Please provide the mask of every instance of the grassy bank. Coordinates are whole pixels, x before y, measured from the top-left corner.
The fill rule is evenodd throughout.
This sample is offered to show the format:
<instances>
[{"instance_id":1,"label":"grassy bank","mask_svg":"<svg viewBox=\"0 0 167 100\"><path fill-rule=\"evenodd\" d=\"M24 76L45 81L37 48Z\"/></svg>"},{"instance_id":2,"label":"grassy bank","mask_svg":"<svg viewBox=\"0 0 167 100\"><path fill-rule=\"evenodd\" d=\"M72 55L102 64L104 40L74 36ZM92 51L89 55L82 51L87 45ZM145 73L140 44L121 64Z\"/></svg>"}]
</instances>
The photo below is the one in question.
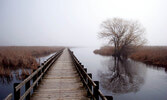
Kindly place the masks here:
<instances>
[{"instance_id":1,"label":"grassy bank","mask_svg":"<svg viewBox=\"0 0 167 100\"><path fill-rule=\"evenodd\" d=\"M150 64L154 65L167 67L167 46L145 46L138 49L138 50L130 55L129 54L129 58L131 58L131 59L143 62L147 64ZM113 47L109 46L106 46L99 49L100 50L96 50L93 52L97 54L111 56L113 52Z\"/></svg>"},{"instance_id":2,"label":"grassy bank","mask_svg":"<svg viewBox=\"0 0 167 100\"><path fill-rule=\"evenodd\" d=\"M55 47L39 46L12 46L2 47L1 45L0 50L0 68L10 68L14 69L21 68L29 68L33 69L37 67L38 63L36 62L35 58L43 56L45 56L54 52L61 50L64 47Z\"/></svg>"},{"instance_id":3,"label":"grassy bank","mask_svg":"<svg viewBox=\"0 0 167 100\"><path fill-rule=\"evenodd\" d=\"M143 47L139 49L134 53L130 55L130 58L135 60L140 61L145 63L159 66L163 66L167 67L167 46L146 46L144 47Z\"/></svg>"},{"instance_id":4,"label":"grassy bank","mask_svg":"<svg viewBox=\"0 0 167 100\"><path fill-rule=\"evenodd\" d=\"M95 55L96 54L99 54L105 56L111 56L113 53L113 47L109 46L104 46L99 49L94 50Z\"/></svg>"},{"instance_id":5,"label":"grassy bank","mask_svg":"<svg viewBox=\"0 0 167 100\"><path fill-rule=\"evenodd\" d=\"M0 49L0 83L7 84L5 83L9 83L13 80L14 76L17 80L21 80L25 79L26 75L28 75L32 73L32 69L37 69L38 64L36 60L36 58L49 55L50 54L58 51L64 48L65 47L56 47L38 46L1 46ZM20 70L17 70L18 69Z\"/></svg>"}]
</instances>

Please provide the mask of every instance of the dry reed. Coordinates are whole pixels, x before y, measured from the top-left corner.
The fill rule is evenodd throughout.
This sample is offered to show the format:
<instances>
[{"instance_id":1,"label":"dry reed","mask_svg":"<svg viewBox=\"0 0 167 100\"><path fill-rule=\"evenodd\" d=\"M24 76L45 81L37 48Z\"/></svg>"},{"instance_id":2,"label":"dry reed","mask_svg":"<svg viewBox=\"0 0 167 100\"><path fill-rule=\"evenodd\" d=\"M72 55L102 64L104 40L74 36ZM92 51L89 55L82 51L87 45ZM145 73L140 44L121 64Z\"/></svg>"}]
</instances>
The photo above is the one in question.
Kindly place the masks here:
<instances>
[{"instance_id":1,"label":"dry reed","mask_svg":"<svg viewBox=\"0 0 167 100\"><path fill-rule=\"evenodd\" d=\"M132 53L129 57L130 58L134 60L140 61L145 63L148 64L159 66L167 67L167 46L144 46L140 48L138 48L138 50ZM97 54L110 56L113 54L113 47L109 46L103 46L105 47L102 47L98 50L96 50L93 52Z\"/></svg>"},{"instance_id":2,"label":"dry reed","mask_svg":"<svg viewBox=\"0 0 167 100\"><path fill-rule=\"evenodd\" d=\"M0 76L10 75L11 74L11 70L14 70L22 68L35 69L37 68L38 64L36 60L37 57L45 56L52 53L56 52L64 48L65 47L56 47L40 46L1 46L0 49Z\"/></svg>"},{"instance_id":3,"label":"dry reed","mask_svg":"<svg viewBox=\"0 0 167 100\"><path fill-rule=\"evenodd\" d=\"M165 46L147 46L139 48L136 52L130 55L130 58L136 60L140 61L145 63L154 65L167 67L167 47Z\"/></svg>"}]
</instances>

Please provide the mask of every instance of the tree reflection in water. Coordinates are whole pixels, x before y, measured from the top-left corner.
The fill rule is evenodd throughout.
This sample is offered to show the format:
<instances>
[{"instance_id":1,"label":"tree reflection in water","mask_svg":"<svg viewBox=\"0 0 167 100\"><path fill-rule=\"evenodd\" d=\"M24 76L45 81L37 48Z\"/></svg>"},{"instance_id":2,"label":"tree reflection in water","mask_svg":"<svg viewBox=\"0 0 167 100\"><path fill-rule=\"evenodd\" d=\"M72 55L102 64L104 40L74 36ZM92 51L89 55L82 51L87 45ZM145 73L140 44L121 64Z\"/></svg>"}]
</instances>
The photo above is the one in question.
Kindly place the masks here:
<instances>
[{"instance_id":1,"label":"tree reflection in water","mask_svg":"<svg viewBox=\"0 0 167 100\"><path fill-rule=\"evenodd\" d=\"M113 57L109 59L110 60L106 62L103 64L107 64L107 70L105 72L101 71L98 72L98 75L100 79L100 83L103 89L104 88L106 90L111 91L116 94L120 94L124 93L135 92L139 91L140 87L143 85L144 81L145 74L146 72L146 68L138 65L141 65L139 64L138 64L134 61L126 59L114 58Z\"/></svg>"}]
</instances>

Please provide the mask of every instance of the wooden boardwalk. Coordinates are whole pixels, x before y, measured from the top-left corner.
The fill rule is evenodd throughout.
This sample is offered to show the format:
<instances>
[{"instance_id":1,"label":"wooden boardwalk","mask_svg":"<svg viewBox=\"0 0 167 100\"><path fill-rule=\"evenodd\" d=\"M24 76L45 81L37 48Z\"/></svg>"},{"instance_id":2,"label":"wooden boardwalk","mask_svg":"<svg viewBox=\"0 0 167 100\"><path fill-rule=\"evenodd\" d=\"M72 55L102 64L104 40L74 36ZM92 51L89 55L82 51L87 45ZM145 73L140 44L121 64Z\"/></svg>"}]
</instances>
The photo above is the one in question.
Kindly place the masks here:
<instances>
[{"instance_id":1,"label":"wooden boardwalk","mask_svg":"<svg viewBox=\"0 0 167 100\"><path fill-rule=\"evenodd\" d=\"M21 82L19 83L13 83L14 93L10 93L5 99L6 100L11 100L13 95L14 99L15 100L43 100L99 100L99 98L101 98L100 100L113 100L113 96L105 96L99 89L99 82L97 81L93 81L92 79L92 75L91 73L87 73L87 68L85 68L75 56L71 50L67 49L62 49L42 63L43 64L36 69ZM25 88L23 89L25 89L24 93L21 93L21 89Z\"/></svg>"},{"instance_id":2,"label":"wooden boardwalk","mask_svg":"<svg viewBox=\"0 0 167 100\"><path fill-rule=\"evenodd\" d=\"M31 97L32 100L44 100L48 99L53 100L88 100L87 93L86 89L83 87L83 83L82 83L74 65L71 57L69 53L68 49L65 49L62 54L58 59L51 67L43 78L40 84Z\"/></svg>"}]
</instances>

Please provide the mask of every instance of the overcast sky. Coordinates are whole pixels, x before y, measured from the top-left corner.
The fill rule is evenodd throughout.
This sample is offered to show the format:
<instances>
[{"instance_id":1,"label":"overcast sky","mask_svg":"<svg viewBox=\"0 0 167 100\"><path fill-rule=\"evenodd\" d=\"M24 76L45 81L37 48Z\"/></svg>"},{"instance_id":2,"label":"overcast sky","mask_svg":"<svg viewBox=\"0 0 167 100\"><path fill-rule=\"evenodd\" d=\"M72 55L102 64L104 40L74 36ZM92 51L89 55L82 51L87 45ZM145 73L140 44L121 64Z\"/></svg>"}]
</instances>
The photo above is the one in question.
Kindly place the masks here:
<instances>
[{"instance_id":1,"label":"overcast sky","mask_svg":"<svg viewBox=\"0 0 167 100\"><path fill-rule=\"evenodd\" d=\"M52 45L75 46L102 46L105 42L98 38L97 34L100 30L100 24L104 21L109 18L118 17L128 19L137 20L142 23L142 24L146 29L146 37L148 40L148 45L167 45L167 0L0 0L0 45L27 45L25 46L32 45L47 45L52 46Z\"/></svg>"}]
</instances>

